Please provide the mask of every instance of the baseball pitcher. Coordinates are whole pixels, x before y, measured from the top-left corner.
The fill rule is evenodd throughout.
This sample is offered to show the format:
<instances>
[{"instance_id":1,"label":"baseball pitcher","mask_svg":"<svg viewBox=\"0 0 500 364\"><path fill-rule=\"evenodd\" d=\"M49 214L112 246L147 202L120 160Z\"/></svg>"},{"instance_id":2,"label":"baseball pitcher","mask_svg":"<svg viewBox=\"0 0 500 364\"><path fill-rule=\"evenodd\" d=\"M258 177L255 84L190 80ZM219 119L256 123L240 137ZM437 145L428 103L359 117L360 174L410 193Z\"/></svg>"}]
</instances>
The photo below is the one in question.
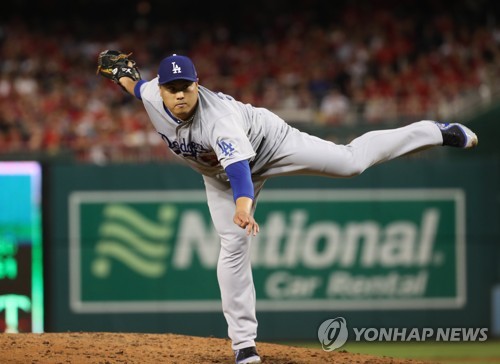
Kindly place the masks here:
<instances>
[{"instance_id":1,"label":"baseball pitcher","mask_svg":"<svg viewBox=\"0 0 500 364\"><path fill-rule=\"evenodd\" d=\"M152 123L171 152L203 176L210 213L221 242L217 271L224 313L237 364L262 363L256 349L257 323L255 308L256 300L250 261L251 237L259 232L259 226L253 216L258 196L266 180L274 176L308 174L336 178L357 176L369 167L411 152L442 145L467 149L477 146L478 137L466 126L455 123L450 124L424 120L400 128L368 132L346 145L339 145L299 131L268 110L240 102L228 95L210 90L200 85L194 64L188 57L174 54L163 59L159 65L157 77L148 81L142 80L136 64L127 53L107 49L99 54L97 73L110 79L142 102Z\"/></svg>"}]
</instances>

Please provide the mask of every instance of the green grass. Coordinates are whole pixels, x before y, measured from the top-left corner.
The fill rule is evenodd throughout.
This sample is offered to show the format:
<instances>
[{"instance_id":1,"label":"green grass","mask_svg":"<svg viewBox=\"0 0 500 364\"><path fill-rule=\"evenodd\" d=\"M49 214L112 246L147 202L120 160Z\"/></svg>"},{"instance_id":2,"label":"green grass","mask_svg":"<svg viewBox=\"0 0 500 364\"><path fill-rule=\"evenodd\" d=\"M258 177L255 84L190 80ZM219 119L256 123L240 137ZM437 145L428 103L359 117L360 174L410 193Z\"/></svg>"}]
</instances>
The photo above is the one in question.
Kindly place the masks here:
<instances>
[{"instance_id":1,"label":"green grass","mask_svg":"<svg viewBox=\"0 0 500 364\"><path fill-rule=\"evenodd\" d=\"M414 359L435 362L445 364L459 363L462 364L485 364L500 363L500 341L491 340L484 342L402 342L382 342L370 343L362 342L348 343L338 350L345 350L349 352L379 356ZM319 342L313 343L299 343L287 342L288 345L321 349Z\"/></svg>"}]
</instances>

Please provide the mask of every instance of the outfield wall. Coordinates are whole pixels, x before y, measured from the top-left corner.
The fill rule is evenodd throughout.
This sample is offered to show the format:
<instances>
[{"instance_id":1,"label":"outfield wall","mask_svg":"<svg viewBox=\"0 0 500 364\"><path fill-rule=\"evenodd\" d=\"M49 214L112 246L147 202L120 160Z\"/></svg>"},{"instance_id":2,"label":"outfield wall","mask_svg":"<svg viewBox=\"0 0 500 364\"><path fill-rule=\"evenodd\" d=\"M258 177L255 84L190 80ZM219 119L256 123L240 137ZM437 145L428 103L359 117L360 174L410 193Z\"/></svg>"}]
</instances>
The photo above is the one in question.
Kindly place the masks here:
<instances>
[{"instance_id":1,"label":"outfield wall","mask_svg":"<svg viewBox=\"0 0 500 364\"><path fill-rule=\"evenodd\" d=\"M259 335L260 340L315 339L320 323L327 319L342 316L354 327L489 327L491 322L491 288L499 282L499 164L497 159L443 158L434 160L430 157L415 160L409 157L378 166L353 179L330 179L314 177L282 177L267 181L256 216L263 230L253 245L253 267L258 303ZM226 337L226 326L221 310L215 271L218 251L218 241L208 215L201 177L186 167L178 165L121 165L99 166L52 163L45 166L44 230L46 289L46 331L116 331L165 332Z\"/></svg>"}]
</instances>

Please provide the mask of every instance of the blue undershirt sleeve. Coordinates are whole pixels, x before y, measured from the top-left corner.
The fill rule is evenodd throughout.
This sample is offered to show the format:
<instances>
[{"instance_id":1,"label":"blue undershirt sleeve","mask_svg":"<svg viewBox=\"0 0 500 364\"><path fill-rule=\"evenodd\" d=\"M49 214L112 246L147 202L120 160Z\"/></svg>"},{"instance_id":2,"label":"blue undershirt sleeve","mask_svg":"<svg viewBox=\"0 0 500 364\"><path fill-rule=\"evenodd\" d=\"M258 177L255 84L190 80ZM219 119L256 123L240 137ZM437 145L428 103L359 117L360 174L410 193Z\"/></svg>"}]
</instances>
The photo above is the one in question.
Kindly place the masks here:
<instances>
[{"instance_id":1,"label":"blue undershirt sleeve","mask_svg":"<svg viewBox=\"0 0 500 364\"><path fill-rule=\"evenodd\" d=\"M254 187L252 182L250 168L248 160L243 160L231 164L227 166L225 170L230 182L233 193L234 202L240 197L248 197L254 200Z\"/></svg>"},{"instance_id":2,"label":"blue undershirt sleeve","mask_svg":"<svg viewBox=\"0 0 500 364\"><path fill-rule=\"evenodd\" d=\"M134 88L134 94L136 98L142 101L142 99L140 89L141 85L147 81L144 80L139 80L136 84Z\"/></svg>"}]
</instances>

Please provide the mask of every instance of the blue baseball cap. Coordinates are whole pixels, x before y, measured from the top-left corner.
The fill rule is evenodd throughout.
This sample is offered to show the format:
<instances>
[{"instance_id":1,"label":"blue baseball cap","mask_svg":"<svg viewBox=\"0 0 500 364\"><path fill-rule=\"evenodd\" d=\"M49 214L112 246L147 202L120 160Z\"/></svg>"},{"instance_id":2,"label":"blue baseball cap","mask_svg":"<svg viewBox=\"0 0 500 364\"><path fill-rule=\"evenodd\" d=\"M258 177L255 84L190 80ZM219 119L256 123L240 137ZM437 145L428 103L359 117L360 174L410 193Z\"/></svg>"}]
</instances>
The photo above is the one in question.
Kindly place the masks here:
<instances>
[{"instance_id":1,"label":"blue baseball cap","mask_svg":"<svg viewBox=\"0 0 500 364\"><path fill-rule=\"evenodd\" d=\"M187 80L191 81L196 82L198 81L197 74L195 67L193 63L189 57L174 54L170 56L163 59L160 64L158 72L158 84L165 84L175 80Z\"/></svg>"}]
</instances>

